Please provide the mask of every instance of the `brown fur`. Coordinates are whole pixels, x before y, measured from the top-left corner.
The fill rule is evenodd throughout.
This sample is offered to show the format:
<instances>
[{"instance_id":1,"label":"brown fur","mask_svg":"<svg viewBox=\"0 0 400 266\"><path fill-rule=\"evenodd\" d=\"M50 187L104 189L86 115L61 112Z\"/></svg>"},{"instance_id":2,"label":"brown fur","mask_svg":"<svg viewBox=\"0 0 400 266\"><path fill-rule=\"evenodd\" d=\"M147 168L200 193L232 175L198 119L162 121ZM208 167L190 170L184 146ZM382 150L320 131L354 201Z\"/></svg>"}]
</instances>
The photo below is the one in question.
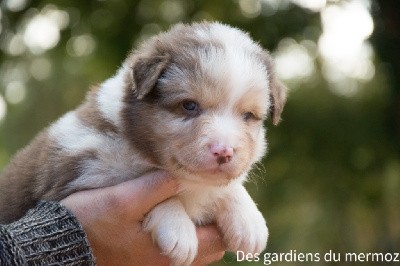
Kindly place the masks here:
<instances>
[{"instance_id":1,"label":"brown fur","mask_svg":"<svg viewBox=\"0 0 400 266\"><path fill-rule=\"evenodd\" d=\"M29 209L35 206L39 200L61 200L76 190L69 190L66 185L80 175L81 168L85 160L94 159L96 155L94 151L88 151L75 156L71 156L60 151L56 144L49 139L46 130L37 136L31 143L17 154L10 163L3 171L0 180L0 208L1 212L0 219L0 223L7 223L19 218Z\"/></svg>"},{"instance_id":2,"label":"brown fur","mask_svg":"<svg viewBox=\"0 0 400 266\"><path fill-rule=\"evenodd\" d=\"M80 120L85 124L98 130L101 132L106 132L110 134L118 134L118 128L109 121L102 116L98 108L95 97L97 96L98 91L98 87L94 87L89 91L87 95L86 100L82 105L78 107L77 111L77 115Z\"/></svg>"},{"instance_id":3,"label":"brown fur","mask_svg":"<svg viewBox=\"0 0 400 266\"><path fill-rule=\"evenodd\" d=\"M287 94L287 89L283 83L276 78L275 71L273 64L273 60L269 54L266 50L265 52L260 55L263 61L266 66L269 73L269 80L271 92L270 97L272 104L270 109L272 121L274 125L278 125L281 119L281 115L283 111L284 106L286 102Z\"/></svg>"}]
</instances>

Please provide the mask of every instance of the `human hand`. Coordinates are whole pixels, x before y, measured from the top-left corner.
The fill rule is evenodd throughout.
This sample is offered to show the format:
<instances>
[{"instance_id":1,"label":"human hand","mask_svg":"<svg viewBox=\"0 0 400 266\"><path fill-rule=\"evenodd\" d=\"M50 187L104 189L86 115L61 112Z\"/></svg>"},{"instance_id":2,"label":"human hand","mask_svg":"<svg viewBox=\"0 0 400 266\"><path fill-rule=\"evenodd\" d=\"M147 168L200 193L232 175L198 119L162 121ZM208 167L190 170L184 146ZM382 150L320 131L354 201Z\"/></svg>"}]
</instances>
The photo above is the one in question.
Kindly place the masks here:
<instances>
[{"instance_id":1,"label":"human hand","mask_svg":"<svg viewBox=\"0 0 400 266\"><path fill-rule=\"evenodd\" d=\"M82 225L86 233L98 265L169 265L169 258L161 254L160 249L153 242L149 233L142 230L142 222L145 216L154 206L176 194L178 187L176 180L161 172L157 172L144 175L139 178L122 183L115 186L78 192L67 197L60 202L73 212ZM193 265L205 265L221 259L225 248L217 228L213 225L197 228L197 236L199 241L198 255Z\"/></svg>"}]
</instances>

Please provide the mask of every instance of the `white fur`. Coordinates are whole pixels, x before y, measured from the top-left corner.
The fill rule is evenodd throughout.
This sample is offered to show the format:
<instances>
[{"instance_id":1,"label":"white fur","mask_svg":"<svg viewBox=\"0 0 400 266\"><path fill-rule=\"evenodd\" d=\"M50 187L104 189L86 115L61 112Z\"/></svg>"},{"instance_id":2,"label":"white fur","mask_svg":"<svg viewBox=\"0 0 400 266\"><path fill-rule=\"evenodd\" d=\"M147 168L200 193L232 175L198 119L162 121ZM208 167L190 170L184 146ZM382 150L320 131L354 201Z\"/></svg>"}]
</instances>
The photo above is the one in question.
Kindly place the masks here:
<instances>
[{"instance_id":1,"label":"white fur","mask_svg":"<svg viewBox=\"0 0 400 266\"><path fill-rule=\"evenodd\" d=\"M87 159L84 163L85 166L80 176L67 185L71 189L76 188L89 187L110 186L136 177L146 172L154 166L143 160L137 151L133 151L128 142L118 136L111 136L96 130L83 124L73 111L67 113L56 122L49 128L49 137L53 140L70 155L78 155L87 151L96 151L97 158L93 159ZM109 89L114 89L113 87L105 86Z\"/></svg>"},{"instance_id":2,"label":"white fur","mask_svg":"<svg viewBox=\"0 0 400 266\"><path fill-rule=\"evenodd\" d=\"M257 138L258 139L257 141L261 144L257 146L255 152L255 156L257 159L257 161L261 160L262 158L265 154L267 150L268 144L267 140L265 139L266 129L262 127L261 127L258 133Z\"/></svg>"},{"instance_id":3,"label":"white fur","mask_svg":"<svg viewBox=\"0 0 400 266\"><path fill-rule=\"evenodd\" d=\"M68 185L71 189L75 188L86 187L92 188L114 185L137 177L155 167L154 166L143 160L139 154L131 150L128 143L125 140L117 138L111 139L105 135L101 144L101 149L97 149L97 158L93 160L87 160L80 176Z\"/></svg>"},{"instance_id":4,"label":"white fur","mask_svg":"<svg viewBox=\"0 0 400 266\"><path fill-rule=\"evenodd\" d=\"M229 112L225 112L221 114L215 115L213 120L210 124L208 131L209 133L209 138L214 142L209 144L217 143L231 147L236 147L238 143L240 132L238 132L239 127L237 124L237 119L235 119L235 114Z\"/></svg>"},{"instance_id":5,"label":"white fur","mask_svg":"<svg viewBox=\"0 0 400 266\"><path fill-rule=\"evenodd\" d=\"M268 83L265 77L267 72L263 66L258 62L254 60L250 60L242 54L235 53L235 51L231 49L228 49L228 55L225 60L229 63L226 64L230 67L228 73L227 84L231 89L232 93L230 95L230 104L235 104L249 89L256 88L263 88L263 91L268 91L269 89Z\"/></svg>"},{"instance_id":6,"label":"white fur","mask_svg":"<svg viewBox=\"0 0 400 266\"><path fill-rule=\"evenodd\" d=\"M229 185L229 191L226 195L226 200L224 206L217 213L216 220L222 232L226 244L229 250L240 250L245 252L245 254L250 253L255 254L265 249L268 237L268 230L264 218L243 186L237 183L233 183Z\"/></svg>"},{"instance_id":7,"label":"white fur","mask_svg":"<svg viewBox=\"0 0 400 266\"><path fill-rule=\"evenodd\" d=\"M223 86L230 88L229 101L230 105L234 105L250 88L261 88L265 91L269 92L269 86L268 81L265 77L269 75L264 65L259 61L244 54L237 52L240 46L245 46L250 50L254 50L254 44L248 43L247 36L241 33L239 36L244 38L238 38L237 31L230 32L223 28L216 26L216 30L214 33L217 38L222 40L226 47L222 53L217 50L208 51L207 53L203 52L199 54L201 62L200 67L202 67L204 72L208 73L216 80L220 80ZM269 101L265 101L266 107L266 111L269 107Z\"/></svg>"},{"instance_id":8,"label":"white fur","mask_svg":"<svg viewBox=\"0 0 400 266\"><path fill-rule=\"evenodd\" d=\"M122 107L122 99L124 92L124 74L126 70L125 66L122 66L119 70L115 76L109 79L102 84L99 91L97 100L99 108L103 116L116 126L120 127L121 123L120 118L120 111Z\"/></svg>"},{"instance_id":9,"label":"white fur","mask_svg":"<svg viewBox=\"0 0 400 266\"><path fill-rule=\"evenodd\" d=\"M148 214L144 222L144 229L151 232L153 237L157 242L161 250L172 259L172 265L190 265L197 254L198 242L196 234L196 229L194 224L187 214L181 201L175 198L173 198L158 205Z\"/></svg>"},{"instance_id":10,"label":"white fur","mask_svg":"<svg viewBox=\"0 0 400 266\"><path fill-rule=\"evenodd\" d=\"M253 41L250 39L248 35L241 31L235 28L233 28L229 26L217 23L215 23L210 27L211 37L214 39L219 40L223 43L228 47L244 47L250 50L255 50L255 46Z\"/></svg>"},{"instance_id":11,"label":"white fur","mask_svg":"<svg viewBox=\"0 0 400 266\"><path fill-rule=\"evenodd\" d=\"M93 129L86 126L79 120L74 111L70 111L62 117L49 128L49 134L50 138L56 140L59 145L72 154L74 154L88 150L92 149L96 150L100 148L102 143L104 143L104 138L100 133Z\"/></svg>"},{"instance_id":12,"label":"white fur","mask_svg":"<svg viewBox=\"0 0 400 266\"><path fill-rule=\"evenodd\" d=\"M199 224L208 223L215 220L222 231L227 249L232 251L236 250L240 250L246 253L258 253L265 249L268 237L268 230L264 218L242 185L240 181L235 181L225 187L212 187L185 183L181 186L189 190L183 192L175 199L169 200L158 205L148 214L144 223L146 230L150 231L162 250L173 259L173 265L189 265L192 261L197 251L197 239L195 229L192 220Z\"/></svg>"}]
</instances>

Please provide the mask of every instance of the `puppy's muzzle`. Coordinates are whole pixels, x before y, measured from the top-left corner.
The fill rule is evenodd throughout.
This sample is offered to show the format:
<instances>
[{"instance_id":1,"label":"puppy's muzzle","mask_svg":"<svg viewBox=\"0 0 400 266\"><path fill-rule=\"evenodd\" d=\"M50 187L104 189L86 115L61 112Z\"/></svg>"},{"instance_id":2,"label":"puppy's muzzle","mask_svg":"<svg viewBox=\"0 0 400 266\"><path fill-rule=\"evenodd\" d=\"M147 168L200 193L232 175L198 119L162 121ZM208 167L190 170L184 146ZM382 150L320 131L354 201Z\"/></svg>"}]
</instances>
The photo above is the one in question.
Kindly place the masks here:
<instances>
[{"instance_id":1,"label":"puppy's muzzle","mask_svg":"<svg viewBox=\"0 0 400 266\"><path fill-rule=\"evenodd\" d=\"M234 149L231 147L227 145L224 145L219 143L215 143L210 146L210 151L216 160L219 165L221 165L227 163L231 161L234 155Z\"/></svg>"}]
</instances>

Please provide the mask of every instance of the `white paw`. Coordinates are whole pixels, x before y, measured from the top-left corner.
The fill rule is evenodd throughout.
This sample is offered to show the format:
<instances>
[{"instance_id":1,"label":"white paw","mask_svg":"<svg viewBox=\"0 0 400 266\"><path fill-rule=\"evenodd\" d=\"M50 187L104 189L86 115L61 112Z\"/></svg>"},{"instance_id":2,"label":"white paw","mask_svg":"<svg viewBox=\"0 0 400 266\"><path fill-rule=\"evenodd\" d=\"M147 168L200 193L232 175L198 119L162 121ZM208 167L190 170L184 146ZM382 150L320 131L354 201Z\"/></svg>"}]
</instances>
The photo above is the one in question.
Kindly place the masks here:
<instances>
[{"instance_id":1,"label":"white paw","mask_svg":"<svg viewBox=\"0 0 400 266\"><path fill-rule=\"evenodd\" d=\"M168 256L171 260L171 265L190 265L194 260L197 254L198 242L195 225L187 216L171 217L163 219L156 219L150 213L146 218L143 224L145 230L151 232L153 239L158 245L164 255Z\"/></svg>"},{"instance_id":2,"label":"white paw","mask_svg":"<svg viewBox=\"0 0 400 266\"><path fill-rule=\"evenodd\" d=\"M218 218L218 224L221 229L225 243L229 251L242 251L246 253L261 253L266 247L268 236L268 229L265 221L261 213L257 210L253 210L251 213L247 212L243 213L233 213L235 212L226 213Z\"/></svg>"}]
</instances>

